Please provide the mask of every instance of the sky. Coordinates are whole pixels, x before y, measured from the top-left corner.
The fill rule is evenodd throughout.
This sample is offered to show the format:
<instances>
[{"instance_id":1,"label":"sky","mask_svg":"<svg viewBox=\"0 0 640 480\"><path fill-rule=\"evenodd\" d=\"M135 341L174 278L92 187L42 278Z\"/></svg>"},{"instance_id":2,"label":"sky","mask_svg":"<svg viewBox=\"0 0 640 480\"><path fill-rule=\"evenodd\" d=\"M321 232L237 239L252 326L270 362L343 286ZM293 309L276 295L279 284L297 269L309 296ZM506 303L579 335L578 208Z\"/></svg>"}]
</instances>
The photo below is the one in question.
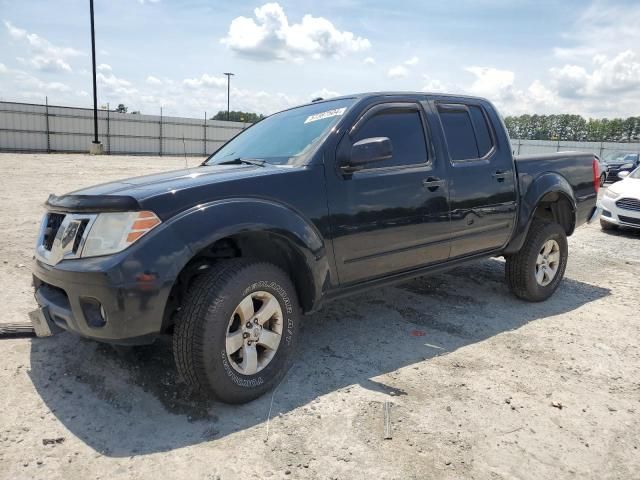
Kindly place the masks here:
<instances>
[{"instance_id":1,"label":"sky","mask_svg":"<svg viewBox=\"0 0 640 480\"><path fill-rule=\"evenodd\" d=\"M576 113L588 117L640 116L640 1L622 0L446 0L367 0L230 1L198 0L95 0L96 39L99 105L124 103L132 111L158 115L161 106L165 115L201 117L226 109L227 85L223 72L234 72L231 82L231 109L267 114L314 99L369 91L402 90L460 93L482 96L494 102L504 115L563 113ZM50 104L92 107L91 52L88 0L0 0L0 100L42 103L47 95Z\"/></svg>"}]
</instances>

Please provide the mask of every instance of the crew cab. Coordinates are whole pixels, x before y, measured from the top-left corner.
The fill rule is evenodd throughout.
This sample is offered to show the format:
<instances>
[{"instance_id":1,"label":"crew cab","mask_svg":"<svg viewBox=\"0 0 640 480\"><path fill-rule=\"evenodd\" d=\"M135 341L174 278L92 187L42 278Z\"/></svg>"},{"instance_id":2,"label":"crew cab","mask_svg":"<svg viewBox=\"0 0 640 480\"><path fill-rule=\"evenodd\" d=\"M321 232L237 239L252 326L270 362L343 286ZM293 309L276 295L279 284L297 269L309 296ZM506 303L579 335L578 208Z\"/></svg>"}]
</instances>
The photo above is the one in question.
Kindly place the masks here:
<instances>
[{"instance_id":1,"label":"crew cab","mask_svg":"<svg viewBox=\"0 0 640 480\"><path fill-rule=\"evenodd\" d=\"M368 93L314 102L274 114L240 133L195 168L128 179L48 198L34 260L33 281L39 308L31 316L39 336L66 330L103 342L138 344L150 342L159 334L172 334L175 362L185 381L230 403L249 402L275 385L291 365L302 315L317 310L324 302L367 289L441 271L486 257L505 256L506 281L514 295L529 301L544 301L559 287L567 264L567 239L577 227L597 216L598 164L593 154L564 152L514 158L505 127L495 107L485 99L464 96L418 93Z\"/></svg>"}]
</instances>

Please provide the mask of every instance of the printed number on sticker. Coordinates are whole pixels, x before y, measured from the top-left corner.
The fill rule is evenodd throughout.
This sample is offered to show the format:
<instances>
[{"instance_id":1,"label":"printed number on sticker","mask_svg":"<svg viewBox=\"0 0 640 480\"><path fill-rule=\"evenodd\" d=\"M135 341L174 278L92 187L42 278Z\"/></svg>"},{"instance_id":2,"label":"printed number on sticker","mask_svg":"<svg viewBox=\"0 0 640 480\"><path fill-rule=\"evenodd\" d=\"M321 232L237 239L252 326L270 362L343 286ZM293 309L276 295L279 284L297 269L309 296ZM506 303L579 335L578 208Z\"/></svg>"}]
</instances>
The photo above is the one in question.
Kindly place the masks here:
<instances>
[{"instance_id":1,"label":"printed number on sticker","mask_svg":"<svg viewBox=\"0 0 640 480\"><path fill-rule=\"evenodd\" d=\"M308 123L328 118L336 116L342 116L346 110L346 107L344 107L312 115L307 118L304 123Z\"/></svg>"}]
</instances>

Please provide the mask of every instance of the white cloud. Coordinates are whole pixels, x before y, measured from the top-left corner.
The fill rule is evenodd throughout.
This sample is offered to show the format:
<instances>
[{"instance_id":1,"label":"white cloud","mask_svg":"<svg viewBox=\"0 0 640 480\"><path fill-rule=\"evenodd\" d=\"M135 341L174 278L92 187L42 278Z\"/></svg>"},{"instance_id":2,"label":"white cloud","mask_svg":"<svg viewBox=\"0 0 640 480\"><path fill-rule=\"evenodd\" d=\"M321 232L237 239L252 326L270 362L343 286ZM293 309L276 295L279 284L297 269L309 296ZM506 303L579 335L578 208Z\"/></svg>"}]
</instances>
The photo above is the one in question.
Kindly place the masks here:
<instances>
[{"instance_id":1,"label":"white cloud","mask_svg":"<svg viewBox=\"0 0 640 480\"><path fill-rule=\"evenodd\" d=\"M408 76L409 75L409 71L405 66L399 65L389 69L387 73L387 76L391 78L403 78Z\"/></svg>"},{"instance_id":2,"label":"white cloud","mask_svg":"<svg viewBox=\"0 0 640 480\"><path fill-rule=\"evenodd\" d=\"M8 68L2 63L0 63L0 74L3 74L8 72Z\"/></svg>"},{"instance_id":3,"label":"white cloud","mask_svg":"<svg viewBox=\"0 0 640 480\"><path fill-rule=\"evenodd\" d=\"M366 57L363 61L364 64L369 65L375 65L376 63L376 62L375 58L371 57Z\"/></svg>"},{"instance_id":4,"label":"white cloud","mask_svg":"<svg viewBox=\"0 0 640 480\"><path fill-rule=\"evenodd\" d=\"M591 71L579 65L568 64L558 68L552 68L550 72L561 95L569 98L588 97L595 97L636 92L640 87L640 60L635 52L631 50L626 50L611 58L601 54L594 56L592 60L593 67Z\"/></svg>"},{"instance_id":5,"label":"white cloud","mask_svg":"<svg viewBox=\"0 0 640 480\"><path fill-rule=\"evenodd\" d=\"M146 80L146 84L147 83L151 85L161 85L162 83L162 81L156 77L154 76L147 76Z\"/></svg>"},{"instance_id":6,"label":"white cloud","mask_svg":"<svg viewBox=\"0 0 640 480\"><path fill-rule=\"evenodd\" d=\"M465 69L467 71L475 75L475 80L468 90L471 94L492 98L511 96L515 76L514 72L506 70L501 70L489 67L472 66Z\"/></svg>"},{"instance_id":7,"label":"white cloud","mask_svg":"<svg viewBox=\"0 0 640 480\"><path fill-rule=\"evenodd\" d=\"M198 78L188 79L184 79L183 82L184 85L191 88L208 87L223 87L227 85L227 79L223 77L216 77L205 73Z\"/></svg>"},{"instance_id":8,"label":"white cloud","mask_svg":"<svg viewBox=\"0 0 640 480\"><path fill-rule=\"evenodd\" d=\"M589 59L597 54L606 54L610 56L627 49L637 50L640 43L640 2L626 3L621 2L617 4L600 0L595 0L576 17L574 24L564 36L567 45L557 47L553 50L556 57L564 59Z\"/></svg>"},{"instance_id":9,"label":"white cloud","mask_svg":"<svg viewBox=\"0 0 640 480\"><path fill-rule=\"evenodd\" d=\"M340 96L341 94L335 91L325 88L320 89L320 90L313 92L310 96L311 99L319 98L327 99Z\"/></svg>"},{"instance_id":10,"label":"white cloud","mask_svg":"<svg viewBox=\"0 0 640 480\"><path fill-rule=\"evenodd\" d=\"M109 64L101 63L103 64L99 64L96 69L101 72L112 72L113 69L112 68Z\"/></svg>"},{"instance_id":11,"label":"white cloud","mask_svg":"<svg viewBox=\"0 0 640 480\"><path fill-rule=\"evenodd\" d=\"M238 54L261 60L291 60L298 61L308 58L339 57L352 53L367 50L371 45L368 39L356 36L351 32L338 30L327 18L304 15L301 22L290 24L282 7L277 3L267 3L254 10L255 19L241 16L232 20L227 36L221 39L222 43Z\"/></svg>"},{"instance_id":12,"label":"white cloud","mask_svg":"<svg viewBox=\"0 0 640 480\"><path fill-rule=\"evenodd\" d=\"M137 94L138 90L134 87L130 81L118 77L111 73L106 74L102 73L97 74L98 91L100 94L125 96ZM103 90L101 94L99 90Z\"/></svg>"},{"instance_id":13,"label":"white cloud","mask_svg":"<svg viewBox=\"0 0 640 480\"><path fill-rule=\"evenodd\" d=\"M451 88L446 84L439 80L431 78L430 76L425 74L423 77L425 82L422 88L422 91L428 92L439 93L452 92L456 89Z\"/></svg>"},{"instance_id":14,"label":"white cloud","mask_svg":"<svg viewBox=\"0 0 640 480\"><path fill-rule=\"evenodd\" d=\"M401 64L390 68L387 72L387 76L390 78L404 78L409 76L410 69L419 63L419 59L417 56L413 56L413 57L405 61Z\"/></svg>"},{"instance_id":15,"label":"white cloud","mask_svg":"<svg viewBox=\"0 0 640 480\"><path fill-rule=\"evenodd\" d=\"M52 72L71 72L72 70L69 60L70 58L82 55L82 52L70 47L60 47L53 44L47 40L34 33L30 33L23 29L17 27L5 19L4 23L11 38L17 41L26 43L33 56L27 62L37 70Z\"/></svg>"}]
</instances>

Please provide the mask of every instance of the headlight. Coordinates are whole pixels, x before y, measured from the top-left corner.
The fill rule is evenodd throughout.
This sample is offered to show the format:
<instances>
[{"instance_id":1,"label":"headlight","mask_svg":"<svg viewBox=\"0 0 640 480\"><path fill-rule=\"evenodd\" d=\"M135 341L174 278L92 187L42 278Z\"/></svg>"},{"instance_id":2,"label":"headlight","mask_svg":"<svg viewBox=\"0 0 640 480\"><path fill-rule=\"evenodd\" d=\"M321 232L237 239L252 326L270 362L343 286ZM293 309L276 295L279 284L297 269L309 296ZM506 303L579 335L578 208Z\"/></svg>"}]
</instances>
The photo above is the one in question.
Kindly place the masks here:
<instances>
[{"instance_id":1,"label":"headlight","mask_svg":"<svg viewBox=\"0 0 640 480\"><path fill-rule=\"evenodd\" d=\"M633 163L625 163L619 168L623 169L627 169L635 167Z\"/></svg>"},{"instance_id":2,"label":"headlight","mask_svg":"<svg viewBox=\"0 0 640 480\"><path fill-rule=\"evenodd\" d=\"M98 214L87 236L81 257L88 257L112 254L122 251L161 223L160 219L152 211L143 211L139 212L126 212L104 213Z\"/></svg>"},{"instance_id":3,"label":"headlight","mask_svg":"<svg viewBox=\"0 0 640 480\"><path fill-rule=\"evenodd\" d=\"M620 194L613 191L610 188L606 190L604 194L606 197L614 199L620 196Z\"/></svg>"}]
</instances>

